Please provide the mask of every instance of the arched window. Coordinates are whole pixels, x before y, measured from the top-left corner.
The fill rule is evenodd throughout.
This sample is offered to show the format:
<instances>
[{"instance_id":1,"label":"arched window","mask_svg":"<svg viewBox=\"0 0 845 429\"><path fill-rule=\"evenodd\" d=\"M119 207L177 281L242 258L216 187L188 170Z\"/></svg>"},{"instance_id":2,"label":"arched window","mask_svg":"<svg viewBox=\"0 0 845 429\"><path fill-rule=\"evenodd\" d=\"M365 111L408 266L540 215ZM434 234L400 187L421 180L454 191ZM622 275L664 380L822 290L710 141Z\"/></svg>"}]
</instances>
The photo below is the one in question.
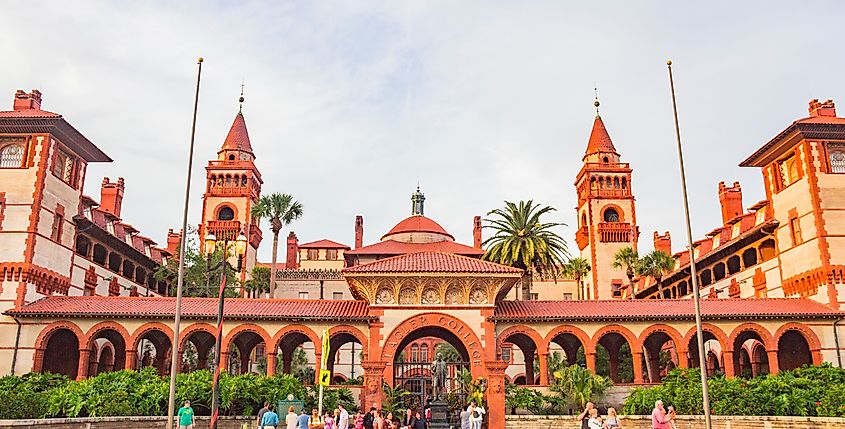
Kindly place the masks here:
<instances>
[{"instance_id":1,"label":"arched window","mask_svg":"<svg viewBox=\"0 0 845 429\"><path fill-rule=\"evenodd\" d=\"M743 264L745 268L755 265L757 262L757 252L755 248L749 248L744 251L742 255Z\"/></svg>"},{"instance_id":2,"label":"arched window","mask_svg":"<svg viewBox=\"0 0 845 429\"><path fill-rule=\"evenodd\" d=\"M605 222L607 222L614 223L619 222L619 215L617 211L613 208L608 208L604 211L603 218Z\"/></svg>"},{"instance_id":3,"label":"arched window","mask_svg":"<svg viewBox=\"0 0 845 429\"><path fill-rule=\"evenodd\" d=\"M420 348L420 360L423 362L428 362L429 360L429 349L427 344L423 343Z\"/></svg>"},{"instance_id":4,"label":"arched window","mask_svg":"<svg viewBox=\"0 0 845 429\"><path fill-rule=\"evenodd\" d=\"M230 154L229 156L228 154L228 160L233 161L235 160L235 156L234 154Z\"/></svg>"},{"instance_id":5,"label":"arched window","mask_svg":"<svg viewBox=\"0 0 845 429\"><path fill-rule=\"evenodd\" d=\"M0 168L20 168L23 164L23 154L24 152L22 144L10 144L2 147L0 150Z\"/></svg>"},{"instance_id":6,"label":"arched window","mask_svg":"<svg viewBox=\"0 0 845 429\"><path fill-rule=\"evenodd\" d=\"M830 166L830 173L845 173L845 145L839 144L828 144L828 151Z\"/></svg>"},{"instance_id":7,"label":"arched window","mask_svg":"<svg viewBox=\"0 0 845 429\"><path fill-rule=\"evenodd\" d=\"M712 275L710 269L706 269L702 271L700 276L701 280L701 286L707 286L711 284L712 282Z\"/></svg>"},{"instance_id":8,"label":"arched window","mask_svg":"<svg viewBox=\"0 0 845 429\"><path fill-rule=\"evenodd\" d=\"M617 189L620 188L620 182L618 177L615 177L613 183L613 187Z\"/></svg>"},{"instance_id":9,"label":"arched window","mask_svg":"<svg viewBox=\"0 0 845 429\"><path fill-rule=\"evenodd\" d=\"M417 344L413 344L411 347L411 362L419 362L419 348Z\"/></svg>"},{"instance_id":10,"label":"arched window","mask_svg":"<svg viewBox=\"0 0 845 429\"><path fill-rule=\"evenodd\" d=\"M713 269L714 279L716 280L720 280L725 278L725 264L721 262L720 262L715 265Z\"/></svg>"},{"instance_id":11,"label":"arched window","mask_svg":"<svg viewBox=\"0 0 845 429\"><path fill-rule=\"evenodd\" d=\"M761 243L759 248L760 256L763 262L767 261L775 257L775 242L771 239L767 239Z\"/></svg>"},{"instance_id":12,"label":"arched window","mask_svg":"<svg viewBox=\"0 0 845 429\"><path fill-rule=\"evenodd\" d=\"M729 274L734 274L740 271L741 270L740 257L735 255L731 257L730 257L727 262L728 270Z\"/></svg>"},{"instance_id":13,"label":"arched window","mask_svg":"<svg viewBox=\"0 0 845 429\"><path fill-rule=\"evenodd\" d=\"M241 186L246 186L247 182L247 178L246 175L243 175L241 178Z\"/></svg>"},{"instance_id":14,"label":"arched window","mask_svg":"<svg viewBox=\"0 0 845 429\"><path fill-rule=\"evenodd\" d=\"M590 188L592 189L597 189L596 178L594 177L590 179Z\"/></svg>"},{"instance_id":15,"label":"arched window","mask_svg":"<svg viewBox=\"0 0 845 429\"><path fill-rule=\"evenodd\" d=\"M621 183L622 189L627 189L627 180L626 178L622 178Z\"/></svg>"},{"instance_id":16,"label":"arched window","mask_svg":"<svg viewBox=\"0 0 845 429\"><path fill-rule=\"evenodd\" d=\"M234 218L234 212L232 208L227 206L223 206L218 212L217 219L219 220L226 221L233 220Z\"/></svg>"},{"instance_id":17,"label":"arched window","mask_svg":"<svg viewBox=\"0 0 845 429\"><path fill-rule=\"evenodd\" d=\"M587 218L585 213L582 213L581 220L581 226L586 226L587 224Z\"/></svg>"},{"instance_id":18,"label":"arched window","mask_svg":"<svg viewBox=\"0 0 845 429\"><path fill-rule=\"evenodd\" d=\"M603 156L603 162L604 164L608 164L609 163L609 159L606 155L604 158Z\"/></svg>"}]
</instances>

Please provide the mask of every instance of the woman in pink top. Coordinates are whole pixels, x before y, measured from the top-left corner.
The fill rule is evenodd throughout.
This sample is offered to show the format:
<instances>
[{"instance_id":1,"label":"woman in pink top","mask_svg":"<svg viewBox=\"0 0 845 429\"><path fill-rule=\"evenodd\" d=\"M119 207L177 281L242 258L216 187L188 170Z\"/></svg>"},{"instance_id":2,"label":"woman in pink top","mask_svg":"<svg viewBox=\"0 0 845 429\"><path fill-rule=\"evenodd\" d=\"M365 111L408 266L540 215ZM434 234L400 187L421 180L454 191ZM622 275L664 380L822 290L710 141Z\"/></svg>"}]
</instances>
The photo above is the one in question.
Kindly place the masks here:
<instances>
[{"instance_id":1,"label":"woman in pink top","mask_svg":"<svg viewBox=\"0 0 845 429\"><path fill-rule=\"evenodd\" d=\"M670 417L665 414L664 406L662 401L658 400L655 404L655 407L652 413L652 429L671 429L670 421L671 421Z\"/></svg>"}]
</instances>

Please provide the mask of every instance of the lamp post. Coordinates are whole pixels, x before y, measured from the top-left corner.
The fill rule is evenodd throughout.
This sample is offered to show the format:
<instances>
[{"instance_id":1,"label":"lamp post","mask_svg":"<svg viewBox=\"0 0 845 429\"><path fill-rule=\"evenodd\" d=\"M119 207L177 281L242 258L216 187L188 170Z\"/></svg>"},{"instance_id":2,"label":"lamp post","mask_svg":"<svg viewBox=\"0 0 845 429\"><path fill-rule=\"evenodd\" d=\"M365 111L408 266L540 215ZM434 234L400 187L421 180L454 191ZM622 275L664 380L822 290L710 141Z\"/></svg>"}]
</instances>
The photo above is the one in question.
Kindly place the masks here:
<instances>
[{"instance_id":1,"label":"lamp post","mask_svg":"<svg viewBox=\"0 0 845 429\"><path fill-rule=\"evenodd\" d=\"M706 429L712 429L710 409L709 393L703 334L700 296L700 292L698 284L696 264L693 243L689 207L682 147L680 133L677 107L672 69L672 61L668 59L667 64L669 75L674 117L680 175L681 181L687 234L689 249L689 260L691 275L691 286L693 290L696 330L700 375L702 386L702 392L703 410Z\"/></svg>"},{"instance_id":2,"label":"lamp post","mask_svg":"<svg viewBox=\"0 0 845 429\"><path fill-rule=\"evenodd\" d=\"M242 231L235 240L235 247L237 259L237 266L232 268L229 262L229 237L224 234L223 243L223 259L212 268L211 259L217 248L217 239L211 232L204 237L204 248L206 256L206 263L207 273L217 269L221 268L220 286L218 296L217 331L214 361L215 369L212 388L211 419L210 429L217 429L217 425L219 410L219 380L221 368L222 344L222 335L224 304L227 270L231 268L236 272L241 272L243 268L243 258L246 252L247 240Z\"/></svg>"}]
</instances>

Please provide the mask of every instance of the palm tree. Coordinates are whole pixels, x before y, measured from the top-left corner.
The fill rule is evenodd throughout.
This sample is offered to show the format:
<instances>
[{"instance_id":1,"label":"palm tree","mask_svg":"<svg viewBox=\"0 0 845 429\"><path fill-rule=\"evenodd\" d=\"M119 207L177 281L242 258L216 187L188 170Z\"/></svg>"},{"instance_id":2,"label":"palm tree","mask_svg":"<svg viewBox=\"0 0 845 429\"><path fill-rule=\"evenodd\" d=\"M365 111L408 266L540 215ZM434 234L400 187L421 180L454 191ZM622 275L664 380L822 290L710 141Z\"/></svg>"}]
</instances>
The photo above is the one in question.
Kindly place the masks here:
<instances>
[{"instance_id":1,"label":"palm tree","mask_svg":"<svg viewBox=\"0 0 845 429\"><path fill-rule=\"evenodd\" d=\"M634 300L634 289L633 280L638 271L640 263L640 259L637 251L631 247L625 247L618 250L614 256L613 267L616 268L624 268L629 281L629 288L630 298Z\"/></svg>"},{"instance_id":2,"label":"palm tree","mask_svg":"<svg viewBox=\"0 0 845 429\"><path fill-rule=\"evenodd\" d=\"M303 206L297 201L295 201L291 195L287 194L272 193L261 197L256 205L252 207L251 214L256 221L260 219L265 218L269 220L271 230L273 234L273 245L270 278L269 296L273 298L275 291L276 270L278 247L278 240L279 234L283 227L302 216L303 212Z\"/></svg>"},{"instance_id":3,"label":"palm tree","mask_svg":"<svg viewBox=\"0 0 845 429\"><path fill-rule=\"evenodd\" d=\"M640 269L640 274L653 277L658 286L659 295L662 299L664 293L663 289L662 280L663 276L674 271L675 265L675 260L668 254L660 250L654 250L648 254L642 259L642 263Z\"/></svg>"},{"instance_id":4,"label":"palm tree","mask_svg":"<svg viewBox=\"0 0 845 429\"><path fill-rule=\"evenodd\" d=\"M584 299L582 279L586 277L591 270L591 267L589 263L586 259L579 257L571 258L567 263L563 265L562 269L564 276L571 277L575 279L578 286L578 299Z\"/></svg>"},{"instance_id":5,"label":"palm tree","mask_svg":"<svg viewBox=\"0 0 845 429\"><path fill-rule=\"evenodd\" d=\"M486 250L483 259L501 264L523 269L522 284L522 295L524 300L530 300L532 277L535 272L542 274L544 270L555 276L564 263L564 259L568 256L567 246L564 240L551 229L565 224L541 221L542 216L556 210L552 207L535 205L532 200L520 201L518 205L505 200L505 208L491 210L487 216L494 215L493 219L485 219L485 228L493 228L496 234L484 241L483 246Z\"/></svg>"}]
</instances>

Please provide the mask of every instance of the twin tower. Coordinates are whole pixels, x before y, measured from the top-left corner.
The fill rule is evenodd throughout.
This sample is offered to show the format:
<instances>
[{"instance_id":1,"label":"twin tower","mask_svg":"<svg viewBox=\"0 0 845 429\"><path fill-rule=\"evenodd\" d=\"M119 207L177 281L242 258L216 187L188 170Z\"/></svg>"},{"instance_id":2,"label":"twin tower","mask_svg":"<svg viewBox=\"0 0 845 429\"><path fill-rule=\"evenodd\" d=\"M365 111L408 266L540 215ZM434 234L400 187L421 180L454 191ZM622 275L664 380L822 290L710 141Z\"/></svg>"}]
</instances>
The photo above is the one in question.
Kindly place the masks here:
<instances>
[{"instance_id":1,"label":"twin tower","mask_svg":"<svg viewBox=\"0 0 845 429\"><path fill-rule=\"evenodd\" d=\"M637 248L638 230L636 223L635 202L631 189L631 169L628 163L622 163L598 111L598 101L596 101L597 111L581 169L578 173L575 183L578 197L578 228L575 239L582 257L587 260L592 268L579 291L579 299L616 299L624 297L627 280L624 270L613 268L614 254L623 247ZM251 208L258 200L263 182L254 162L255 158L243 114L239 110L216 159L209 162L206 168L207 184L203 198L202 223L199 228L200 238L211 232L219 239L226 237L233 240L242 231L249 240L245 264L250 269L255 265L257 250L262 238L257 222L250 215ZM248 279L248 269L240 274L241 280Z\"/></svg>"}]
</instances>

